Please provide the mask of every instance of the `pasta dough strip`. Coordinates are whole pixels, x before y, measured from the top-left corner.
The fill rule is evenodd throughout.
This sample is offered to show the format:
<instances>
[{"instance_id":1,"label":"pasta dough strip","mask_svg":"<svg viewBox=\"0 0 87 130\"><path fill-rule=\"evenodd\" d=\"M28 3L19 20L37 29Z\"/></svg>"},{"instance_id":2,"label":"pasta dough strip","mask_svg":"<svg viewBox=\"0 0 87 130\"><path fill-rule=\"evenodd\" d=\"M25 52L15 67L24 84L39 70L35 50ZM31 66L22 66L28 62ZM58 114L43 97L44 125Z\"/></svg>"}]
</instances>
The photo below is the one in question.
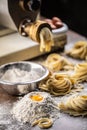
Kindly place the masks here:
<instances>
[{"instance_id":1,"label":"pasta dough strip","mask_svg":"<svg viewBox=\"0 0 87 130\"><path fill-rule=\"evenodd\" d=\"M52 75L51 75L46 79L40 82L39 86L39 90L40 89L44 91L46 91L50 93L55 96L62 96L68 94L69 93L73 94L71 93L80 92L83 88L83 86L82 86L76 82L74 78L73 78L68 75L61 73L57 73Z\"/></svg>"},{"instance_id":2,"label":"pasta dough strip","mask_svg":"<svg viewBox=\"0 0 87 130\"><path fill-rule=\"evenodd\" d=\"M73 75L72 74L72 78L73 78L78 82L80 82L87 81L87 62L82 63L78 64L75 66L75 71Z\"/></svg>"},{"instance_id":3,"label":"pasta dough strip","mask_svg":"<svg viewBox=\"0 0 87 130\"><path fill-rule=\"evenodd\" d=\"M80 42L76 42L74 46L70 51L66 52L66 54L74 58L82 59L86 59L87 57L87 42L85 41L78 41Z\"/></svg>"},{"instance_id":4,"label":"pasta dough strip","mask_svg":"<svg viewBox=\"0 0 87 130\"><path fill-rule=\"evenodd\" d=\"M51 119L47 118L40 118L39 120L35 120L32 124L32 126L38 125L40 128L50 128L52 126L53 122Z\"/></svg>"},{"instance_id":5,"label":"pasta dough strip","mask_svg":"<svg viewBox=\"0 0 87 130\"><path fill-rule=\"evenodd\" d=\"M67 103L60 102L58 105L59 109L64 112L66 113L70 113L69 114L74 116L87 115L87 95L75 95L77 96L72 97L74 96L67 98L69 99L65 102Z\"/></svg>"},{"instance_id":6,"label":"pasta dough strip","mask_svg":"<svg viewBox=\"0 0 87 130\"><path fill-rule=\"evenodd\" d=\"M43 52L44 51L49 52L50 51L52 46L54 45L53 38L51 31L46 27L44 27L40 32L39 36L40 34L39 38L40 36L40 51Z\"/></svg>"},{"instance_id":7,"label":"pasta dough strip","mask_svg":"<svg viewBox=\"0 0 87 130\"><path fill-rule=\"evenodd\" d=\"M67 77L69 76L67 76L64 74L65 75L61 74L56 74L52 76L50 76L47 80L46 82L46 79L44 83L43 80L39 85L39 87L42 91L43 90L47 91L56 96L64 95L70 92L70 91L72 87L72 83L70 79Z\"/></svg>"},{"instance_id":8,"label":"pasta dough strip","mask_svg":"<svg viewBox=\"0 0 87 130\"><path fill-rule=\"evenodd\" d=\"M50 51L52 46L54 46L54 43L52 31L51 27L47 22L39 20L34 21L36 22L30 24L25 27L25 31L30 38L35 41L39 43L40 47L40 51L43 52L44 51L49 52Z\"/></svg>"},{"instance_id":9,"label":"pasta dough strip","mask_svg":"<svg viewBox=\"0 0 87 130\"><path fill-rule=\"evenodd\" d=\"M55 53L48 55L48 56L44 63L42 64L45 66L50 70L54 72L57 71L62 70L66 70L73 69L74 65L65 58L64 57L59 55L60 54Z\"/></svg>"}]
</instances>

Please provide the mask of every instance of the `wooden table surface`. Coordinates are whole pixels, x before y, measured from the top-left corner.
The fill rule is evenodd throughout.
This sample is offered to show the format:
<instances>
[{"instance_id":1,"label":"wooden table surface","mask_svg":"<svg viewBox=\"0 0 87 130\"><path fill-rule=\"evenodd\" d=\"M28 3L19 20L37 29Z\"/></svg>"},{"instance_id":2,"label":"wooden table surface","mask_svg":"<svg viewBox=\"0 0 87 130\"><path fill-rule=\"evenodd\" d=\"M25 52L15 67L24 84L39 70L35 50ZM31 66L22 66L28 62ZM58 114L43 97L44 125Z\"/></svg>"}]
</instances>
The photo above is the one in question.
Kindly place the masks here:
<instances>
[{"instance_id":1,"label":"wooden table surface","mask_svg":"<svg viewBox=\"0 0 87 130\"><path fill-rule=\"evenodd\" d=\"M12 119L12 117L10 113L10 111L14 102L16 102L19 98L20 97L8 95L0 86L0 130L37 130L41 129L37 126L30 128L28 124L23 124L19 122L15 121L17 120ZM57 119L54 123L54 125L48 130L87 130L87 117L73 117L66 114L62 114L60 118ZM86 40L86 38L72 31L68 31L67 34L67 36L68 40L67 38L68 43L67 43L66 48L66 50L68 46L73 44L74 43L79 40Z\"/></svg>"}]
</instances>

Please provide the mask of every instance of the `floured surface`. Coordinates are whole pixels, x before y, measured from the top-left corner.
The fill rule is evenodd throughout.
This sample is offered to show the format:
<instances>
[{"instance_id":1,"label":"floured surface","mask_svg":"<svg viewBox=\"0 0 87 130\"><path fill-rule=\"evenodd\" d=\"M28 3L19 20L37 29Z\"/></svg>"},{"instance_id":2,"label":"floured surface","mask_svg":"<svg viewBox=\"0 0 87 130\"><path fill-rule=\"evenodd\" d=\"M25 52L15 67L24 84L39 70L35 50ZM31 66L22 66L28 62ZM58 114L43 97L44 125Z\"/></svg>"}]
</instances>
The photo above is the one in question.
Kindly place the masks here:
<instances>
[{"instance_id":1,"label":"floured surface","mask_svg":"<svg viewBox=\"0 0 87 130\"><path fill-rule=\"evenodd\" d=\"M41 129L37 126L33 127L30 127L28 123L24 124L23 124L12 118L11 113L10 115L11 108L12 110L13 103L14 103L21 97L17 97L11 96L6 94L2 88L0 88L0 130L39 130ZM74 117L67 114L60 113L59 118L56 120L51 128L48 129L50 130L87 130L87 117ZM67 48L71 47L72 45L75 41L80 39L81 41L81 37L84 41L86 39L77 35L72 34L74 33L69 33L70 35L69 44L67 44ZM74 63L78 63L82 61L78 61L71 58L68 58ZM64 97L59 97L61 98L55 98L55 100L59 102ZM87 91L87 85L86 83L82 84L85 86L85 90L82 91ZM39 58L38 59L39 60L41 60L45 57L41 57ZM38 61L37 60L37 59L35 59L35 61L40 62ZM67 96L69 96L68 94Z\"/></svg>"},{"instance_id":2,"label":"floured surface","mask_svg":"<svg viewBox=\"0 0 87 130\"><path fill-rule=\"evenodd\" d=\"M7 93L3 92L3 94L0 94L1 95L0 98L0 130L39 130L41 129L37 126L35 127L30 127L29 123L24 124L17 121L18 120L13 119L10 113L11 110L14 102L18 99L20 98L18 97L13 97L5 94ZM76 129L83 130L87 130L87 117L77 117L69 116L68 114L64 114L62 112L59 116L59 117L54 123L53 127L52 127L48 130L61 130L59 129L63 130L61 129L66 130L78 130ZM56 99L57 101L57 98Z\"/></svg>"}]
</instances>

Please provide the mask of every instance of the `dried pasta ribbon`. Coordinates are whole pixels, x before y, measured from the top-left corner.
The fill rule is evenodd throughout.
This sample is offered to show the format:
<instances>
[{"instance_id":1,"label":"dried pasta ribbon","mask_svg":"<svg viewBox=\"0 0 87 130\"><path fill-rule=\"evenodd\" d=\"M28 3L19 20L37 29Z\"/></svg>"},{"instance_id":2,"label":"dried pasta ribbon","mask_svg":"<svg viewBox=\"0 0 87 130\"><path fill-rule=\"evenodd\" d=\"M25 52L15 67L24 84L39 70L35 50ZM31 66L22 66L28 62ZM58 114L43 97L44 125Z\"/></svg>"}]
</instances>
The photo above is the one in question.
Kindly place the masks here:
<instances>
[{"instance_id":1,"label":"dried pasta ribbon","mask_svg":"<svg viewBox=\"0 0 87 130\"><path fill-rule=\"evenodd\" d=\"M80 42L76 42L74 46L70 51L66 52L66 54L74 58L83 59L87 59L87 42L85 41L78 41Z\"/></svg>"},{"instance_id":2,"label":"dried pasta ribbon","mask_svg":"<svg viewBox=\"0 0 87 130\"><path fill-rule=\"evenodd\" d=\"M71 77L73 78L78 82L80 82L87 81L87 62L83 62L85 63L80 63L75 66L75 71L73 76Z\"/></svg>"},{"instance_id":3,"label":"dried pasta ribbon","mask_svg":"<svg viewBox=\"0 0 87 130\"><path fill-rule=\"evenodd\" d=\"M46 22L44 21L38 20L36 21L30 25L25 28L25 32L27 32L27 34L28 34L30 38L39 43L40 43L40 51L43 52L44 51L49 52L50 51L52 46L54 45L53 36L52 34L50 25Z\"/></svg>"},{"instance_id":4,"label":"dried pasta ribbon","mask_svg":"<svg viewBox=\"0 0 87 130\"><path fill-rule=\"evenodd\" d=\"M87 95L76 95L78 96L73 96L69 97L67 101L65 102L67 103L60 102L58 105L59 109L64 112L66 113L70 113L69 114L74 116L87 115Z\"/></svg>"},{"instance_id":5,"label":"dried pasta ribbon","mask_svg":"<svg viewBox=\"0 0 87 130\"><path fill-rule=\"evenodd\" d=\"M72 62L70 62L62 56L56 53L53 53L49 55L48 56L44 63L43 64L49 69L54 72L57 71L62 70L66 70L73 69L73 64L70 63Z\"/></svg>"},{"instance_id":6,"label":"dried pasta ribbon","mask_svg":"<svg viewBox=\"0 0 87 130\"><path fill-rule=\"evenodd\" d=\"M58 96L65 95L70 92L71 88L73 87L72 82L68 76L64 74L56 74L52 76L50 76L48 80L45 80L45 82L43 81L39 84L39 88L42 90L47 91L56 96Z\"/></svg>"},{"instance_id":7,"label":"dried pasta ribbon","mask_svg":"<svg viewBox=\"0 0 87 130\"><path fill-rule=\"evenodd\" d=\"M32 126L37 125L41 128L50 128L52 126L53 122L51 119L47 118L42 118L38 120L37 120L34 122L33 122Z\"/></svg>"}]
</instances>

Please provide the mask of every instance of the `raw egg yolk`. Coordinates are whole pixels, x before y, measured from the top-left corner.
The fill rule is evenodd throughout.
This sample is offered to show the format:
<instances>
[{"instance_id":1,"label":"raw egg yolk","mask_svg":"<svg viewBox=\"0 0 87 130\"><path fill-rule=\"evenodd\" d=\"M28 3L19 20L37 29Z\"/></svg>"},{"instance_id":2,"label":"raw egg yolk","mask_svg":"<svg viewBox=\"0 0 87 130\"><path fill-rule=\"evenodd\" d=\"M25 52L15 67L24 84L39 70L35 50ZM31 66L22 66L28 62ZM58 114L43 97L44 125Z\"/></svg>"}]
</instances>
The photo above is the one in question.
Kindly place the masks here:
<instances>
[{"instance_id":1,"label":"raw egg yolk","mask_svg":"<svg viewBox=\"0 0 87 130\"><path fill-rule=\"evenodd\" d=\"M83 95L85 96L82 96L83 99L87 99L87 96Z\"/></svg>"},{"instance_id":2,"label":"raw egg yolk","mask_svg":"<svg viewBox=\"0 0 87 130\"><path fill-rule=\"evenodd\" d=\"M39 95L34 95L30 97L33 101L42 101L43 99L43 97L42 96L38 94Z\"/></svg>"}]
</instances>

